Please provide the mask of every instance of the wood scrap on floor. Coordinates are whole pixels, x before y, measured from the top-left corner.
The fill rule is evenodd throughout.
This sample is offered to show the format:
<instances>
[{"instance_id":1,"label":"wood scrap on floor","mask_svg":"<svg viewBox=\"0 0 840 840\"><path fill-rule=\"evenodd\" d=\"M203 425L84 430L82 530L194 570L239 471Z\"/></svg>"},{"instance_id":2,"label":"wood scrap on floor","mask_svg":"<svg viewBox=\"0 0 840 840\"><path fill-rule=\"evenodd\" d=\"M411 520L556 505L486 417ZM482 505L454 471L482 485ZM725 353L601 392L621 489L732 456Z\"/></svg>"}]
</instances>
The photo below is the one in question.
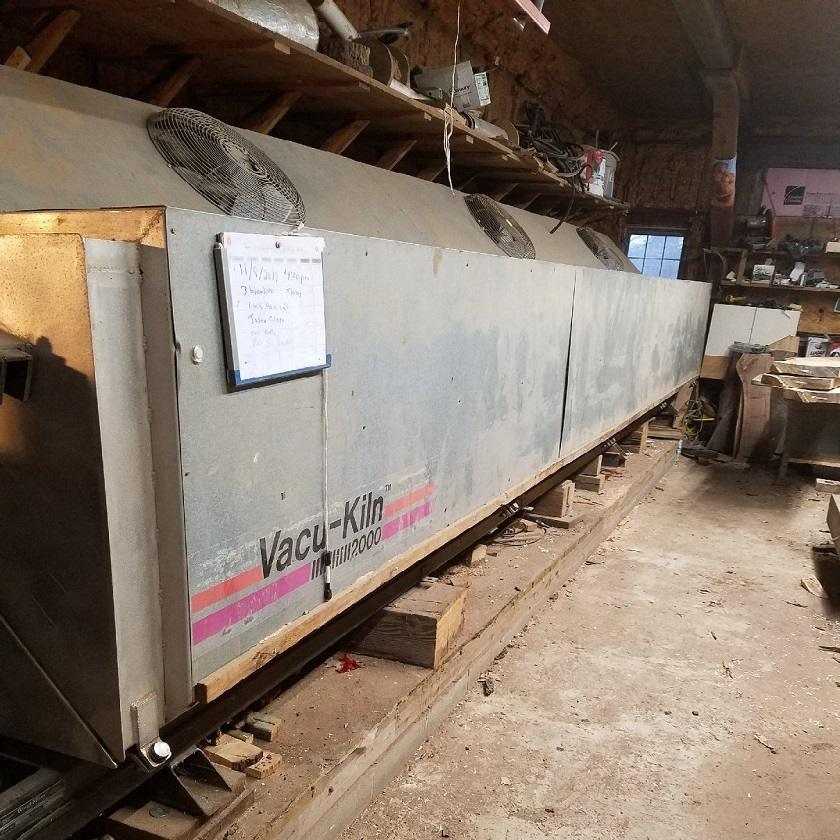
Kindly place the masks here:
<instances>
[{"instance_id":1,"label":"wood scrap on floor","mask_svg":"<svg viewBox=\"0 0 840 840\"><path fill-rule=\"evenodd\" d=\"M741 398L736 427L734 455L739 460L750 460L769 444L770 404L770 392L754 384L754 379L768 371L772 363L772 355L768 353L744 353L736 361L735 369L741 384Z\"/></svg>"},{"instance_id":2,"label":"wood scrap on floor","mask_svg":"<svg viewBox=\"0 0 840 840\"><path fill-rule=\"evenodd\" d=\"M370 620L351 638L350 647L354 652L434 669L438 668L443 661L462 625L467 588L436 583L426 588L416 587L395 601Z\"/></svg>"},{"instance_id":3,"label":"wood scrap on floor","mask_svg":"<svg viewBox=\"0 0 840 840\"><path fill-rule=\"evenodd\" d=\"M280 721L270 715L260 712L254 712L247 715L245 722L244 729L249 733L259 740L270 741L273 739L280 725Z\"/></svg>"}]
</instances>

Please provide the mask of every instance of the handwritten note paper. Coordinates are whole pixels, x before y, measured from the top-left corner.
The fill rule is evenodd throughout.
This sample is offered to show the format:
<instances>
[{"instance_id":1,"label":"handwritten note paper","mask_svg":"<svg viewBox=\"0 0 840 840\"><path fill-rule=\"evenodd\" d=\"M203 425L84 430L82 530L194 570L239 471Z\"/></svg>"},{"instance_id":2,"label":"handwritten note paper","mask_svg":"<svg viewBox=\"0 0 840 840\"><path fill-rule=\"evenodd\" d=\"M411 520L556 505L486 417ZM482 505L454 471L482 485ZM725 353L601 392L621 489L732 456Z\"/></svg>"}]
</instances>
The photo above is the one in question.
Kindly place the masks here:
<instances>
[{"instance_id":1,"label":"handwritten note paper","mask_svg":"<svg viewBox=\"0 0 840 840\"><path fill-rule=\"evenodd\" d=\"M323 238L297 235L271 236L254 234L222 233L217 246L217 262L220 272L225 310L224 314L229 371L234 386L321 369L327 365L322 253L325 245Z\"/></svg>"}]
</instances>

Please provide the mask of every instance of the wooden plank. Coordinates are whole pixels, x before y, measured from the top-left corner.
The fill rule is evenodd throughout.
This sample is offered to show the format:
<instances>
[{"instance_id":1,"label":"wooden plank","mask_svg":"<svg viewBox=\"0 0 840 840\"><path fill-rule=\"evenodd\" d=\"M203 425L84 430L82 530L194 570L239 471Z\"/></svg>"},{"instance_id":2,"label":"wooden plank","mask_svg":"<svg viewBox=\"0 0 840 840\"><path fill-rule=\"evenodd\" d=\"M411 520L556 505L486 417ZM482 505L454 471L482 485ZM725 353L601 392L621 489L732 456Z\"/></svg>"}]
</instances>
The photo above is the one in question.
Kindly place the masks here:
<instances>
[{"instance_id":1,"label":"wooden plank","mask_svg":"<svg viewBox=\"0 0 840 840\"><path fill-rule=\"evenodd\" d=\"M836 405L840 404L840 387L829 391L819 391L794 388L784 388L781 392L783 399L806 404L819 404Z\"/></svg>"},{"instance_id":2,"label":"wooden plank","mask_svg":"<svg viewBox=\"0 0 840 840\"><path fill-rule=\"evenodd\" d=\"M393 170L414 147L418 142L416 138L412 138L398 143L386 150L376 163L378 167L385 169L389 171Z\"/></svg>"},{"instance_id":3,"label":"wooden plank","mask_svg":"<svg viewBox=\"0 0 840 840\"><path fill-rule=\"evenodd\" d=\"M836 357L800 357L774 362L771 368L771 373L809 377L840 377L840 360Z\"/></svg>"},{"instance_id":4,"label":"wooden plank","mask_svg":"<svg viewBox=\"0 0 840 840\"><path fill-rule=\"evenodd\" d=\"M0 214L0 235L49 234L64 234L71 233L105 240L128 241L162 248L165 244L165 209L161 207L94 210L37 211Z\"/></svg>"},{"instance_id":5,"label":"wooden plank","mask_svg":"<svg viewBox=\"0 0 840 840\"><path fill-rule=\"evenodd\" d=\"M399 574L481 521L504 505L516 499L528 490L554 474L561 468L615 435L652 409L653 404L639 410L585 445L565 455L438 532L382 566L367 573L319 607L272 633L247 651L210 674L195 686L197 702L206 703L218 697L246 677L265 665L274 657L288 650L299 641ZM662 396L669 399L678 389Z\"/></svg>"},{"instance_id":6,"label":"wooden plank","mask_svg":"<svg viewBox=\"0 0 840 840\"><path fill-rule=\"evenodd\" d=\"M669 426L662 426L655 424L651 424L649 428L648 436L653 439L668 440L679 440L683 438L685 431L681 428L676 428Z\"/></svg>"},{"instance_id":7,"label":"wooden plank","mask_svg":"<svg viewBox=\"0 0 840 840\"><path fill-rule=\"evenodd\" d=\"M807 377L768 373L760 375L753 380L754 384L774 387L824 391L840 388L840 377L821 377L817 376Z\"/></svg>"},{"instance_id":8,"label":"wooden plank","mask_svg":"<svg viewBox=\"0 0 840 840\"><path fill-rule=\"evenodd\" d=\"M370 124L370 120L355 120L336 131L320 146L322 150L338 154L342 154Z\"/></svg>"},{"instance_id":9,"label":"wooden plank","mask_svg":"<svg viewBox=\"0 0 840 840\"><path fill-rule=\"evenodd\" d=\"M383 610L363 626L349 641L351 649L358 653L436 669L443 661L463 623L463 612L467 588L437 583L429 587L415 587Z\"/></svg>"},{"instance_id":10,"label":"wooden plank","mask_svg":"<svg viewBox=\"0 0 840 840\"><path fill-rule=\"evenodd\" d=\"M830 497L827 515L827 522L832 540L839 553L840 551L840 496L836 495Z\"/></svg>"},{"instance_id":11,"label":"wooden plank","mask_svg":"<svg viewBox=\"0 0 840 840\"><path fill-rule=\"evenodd\" d=\"M241 127L268 135L302 97L303 93L298 90L286 92L272 99L258 111L245 120Z\"/></svg>"},{"instance_id":12,"label":"wooden plank","mask_svg":"<svg viewBox=\"0 0 840 840\"><path fill-rule=\"evenodd\" d=\"M154 83L145 97L149 103L162 107L168 107L178 94L182 91L201 65L201 59L197 57L190 57L179 60L175 67Z\"/></svg>"}]
</instances>

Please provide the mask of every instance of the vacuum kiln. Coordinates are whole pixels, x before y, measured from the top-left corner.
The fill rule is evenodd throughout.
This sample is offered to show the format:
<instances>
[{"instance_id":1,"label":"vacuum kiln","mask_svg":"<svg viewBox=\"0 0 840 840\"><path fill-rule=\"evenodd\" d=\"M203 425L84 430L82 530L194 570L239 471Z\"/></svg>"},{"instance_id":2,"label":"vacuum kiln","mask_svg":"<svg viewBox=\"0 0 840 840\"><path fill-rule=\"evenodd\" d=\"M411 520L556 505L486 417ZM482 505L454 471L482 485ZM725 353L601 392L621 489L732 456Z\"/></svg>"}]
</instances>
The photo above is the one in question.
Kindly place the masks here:
<instances>
[{"instance_id":1,"label":"vacuum kiln","mask_svg":"<svg viewBox=\"0 0 840 840\"><path fill-rule=\"evenodd\" d=\"M0 684L0 734L100 764L118 765L131 747L154 745L159 727L220 692L379 585L649 410L698 373L708 305L708 285L638 276L608 239L564 225L552 236L553 221L279 140L225 128L194 112L168 111L16 71L0 70L0 326L33 361L28 399L5 398L0 406L0 483L5 501L0 558L0 658L8 678ZM205 166L207 154L223 154L226 165Z\"/></svg>"}]
</instances>

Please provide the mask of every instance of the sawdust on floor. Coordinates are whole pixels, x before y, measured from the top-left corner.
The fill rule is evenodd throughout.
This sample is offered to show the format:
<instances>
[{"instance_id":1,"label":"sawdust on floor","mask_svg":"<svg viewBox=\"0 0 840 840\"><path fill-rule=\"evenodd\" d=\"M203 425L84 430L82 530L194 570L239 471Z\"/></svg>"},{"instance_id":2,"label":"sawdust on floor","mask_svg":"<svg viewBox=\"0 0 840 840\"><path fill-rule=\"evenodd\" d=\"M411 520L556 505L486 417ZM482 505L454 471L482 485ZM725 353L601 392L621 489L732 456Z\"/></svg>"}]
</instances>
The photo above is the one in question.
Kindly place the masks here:
<instances>
[{"instance_id":1,"label":"sawdust on floor","mask_svg":"<svg viewBox=\"0 0 840 840\"><path fill-rule=\"evenodd\" d=\"M840 627L820 599L802 588L801 580L812 573L811 545L825 541L826 496L813 493L813 480L795 477L777 487L770 473L755 469L742 473L719 465L705 467L683 459L492 667L495 690L489 697L475 684L450 721L418 750L412 762L344 833L343 840L451 837L496 840L543 838L671 840L675 838L836 838L840 829L838 710L840 706L840 657L819 647L840 644Z\"/></svg>"}]
</instances>

